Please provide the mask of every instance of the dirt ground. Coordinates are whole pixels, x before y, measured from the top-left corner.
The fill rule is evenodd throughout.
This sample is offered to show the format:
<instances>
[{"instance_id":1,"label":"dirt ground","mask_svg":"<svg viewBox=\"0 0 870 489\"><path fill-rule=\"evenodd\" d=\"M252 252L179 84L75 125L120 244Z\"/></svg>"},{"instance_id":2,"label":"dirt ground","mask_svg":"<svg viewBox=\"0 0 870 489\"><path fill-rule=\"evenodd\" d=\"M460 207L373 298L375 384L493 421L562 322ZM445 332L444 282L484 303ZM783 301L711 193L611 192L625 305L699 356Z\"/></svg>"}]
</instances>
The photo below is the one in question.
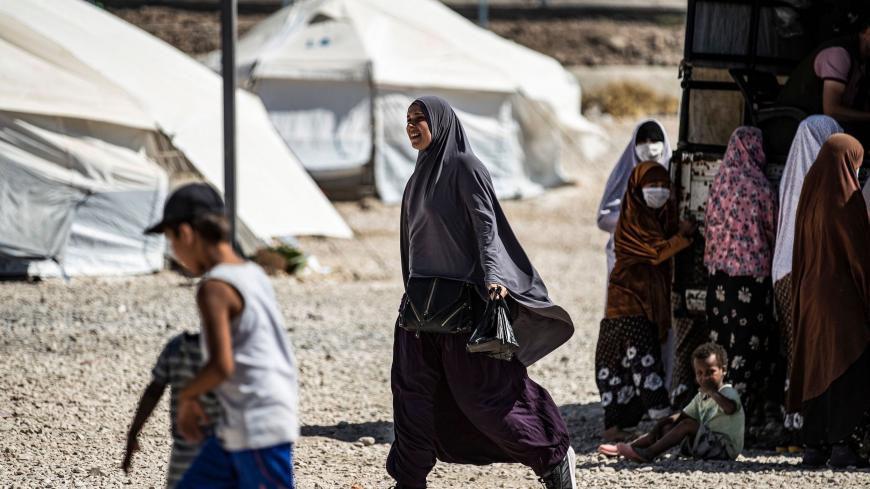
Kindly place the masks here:
<instances>
[{"instance_id":1,"label":"dirt ground","mask_svg":"<svg viewBox=\"0 0 870 489\"><path fill-rule=\"evenodd\" d=\"M0 488L101 487L161 488L169 452L168 412L165 398L140 438L142 447L129 476L119 471L126 429L161 346L176 332L198 328L193 299L195 282L168 272L146 277L0 284ZM383 467L392 437L391 397L388 383L395 312L401 292L398 251L398 208L373 202L337 206L358 235L354 240L303 239L303 246L334 272L320 276L275 278L274 283L297 355L301 377L302 436L297 445L295 465L299 488L380 489L391 486ZM593 357L603 300L605 235L594 227L594 216L604 179L631 131L631 123L604 123L613 138L613 154L596 162L579 162L567 169L578 184L553 190L538 198L504 203L512 225L548 285L552 298L567 309L576 323L576 333L568 343L530 369L530 375L550 390L568 423L578 458L579 487L753 488L808 487L870 487L870 472L801 471L797 457L755 452L746 453L736 462L698 462L673 458L645 467L600 458L595 452L603 419L593 376ZM431 488L540 488L530 470L516 464L481 467L438 464L429 479ZM670 134L676 135L675 117L665 121ZM367 447L359 438L372 437L376 443Z\"/></svg>"},{"instance_id":2,"label":"dirt ground","mask_svg":"<svg viewBox=\"0 0 870 489\"><path fill-rule=\"evenodd\" d=\"M490 28L495 33L555 58L566 66L589 65L678 65L681 59L684 33L682 23L671 18L640 20L584 17L580 18L533 20L492 20ZM220 22L218 12L194 11L152 6L126 9L112 8L111 12L186 52L195 55L207 53L220 48ZM240 36L268 15L261 13L241 13L238 18L238 29Z\"/></svg>"}]
</instances>

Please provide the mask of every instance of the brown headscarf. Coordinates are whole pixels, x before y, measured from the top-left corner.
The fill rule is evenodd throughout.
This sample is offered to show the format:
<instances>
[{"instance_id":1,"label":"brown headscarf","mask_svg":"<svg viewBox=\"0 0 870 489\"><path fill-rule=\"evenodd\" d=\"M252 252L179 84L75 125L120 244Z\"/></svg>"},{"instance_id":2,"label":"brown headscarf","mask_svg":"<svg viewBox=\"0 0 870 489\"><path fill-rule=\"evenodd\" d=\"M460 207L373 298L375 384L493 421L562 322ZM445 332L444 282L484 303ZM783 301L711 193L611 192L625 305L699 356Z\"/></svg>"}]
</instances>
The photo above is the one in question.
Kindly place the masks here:
<instances>
[{"instance_id":1,"label":"brown headscarf","mask_svg":"<svg viewBox=\"0 0 870 489\"><path fill-rule=\"evenodd\" d=\"M853 164L863 161L863 148L857 140L845 134L838 134L830 137L822 147L815 162L805 178L796 215L792 277L794 340L793 359L788 400L789 408L796 410L805 402L820 396L864 353L870 341L870 221Z\"/></svg>"},{"instance_id":2,"label":"brown headscarf","mask_svg":"<svg viewBox=\"0 0 870 489\"><path fill-rule=\"evenodd\" d=\"M672 197L662 209L653 209L647 206L642 193L643 186L652 183L669 183L668 171L657 162L647 161L636 166L631 174L623 201L619 221L614 235L615 265L609 279L606 317L611 318L633 316L644 316L658 326L661 339L667 335L671 319L670 294L672 271L670 258L677 252L690 244L689 240L677 234L677 213L675 201Z\"/></svg>"}]
</instances>

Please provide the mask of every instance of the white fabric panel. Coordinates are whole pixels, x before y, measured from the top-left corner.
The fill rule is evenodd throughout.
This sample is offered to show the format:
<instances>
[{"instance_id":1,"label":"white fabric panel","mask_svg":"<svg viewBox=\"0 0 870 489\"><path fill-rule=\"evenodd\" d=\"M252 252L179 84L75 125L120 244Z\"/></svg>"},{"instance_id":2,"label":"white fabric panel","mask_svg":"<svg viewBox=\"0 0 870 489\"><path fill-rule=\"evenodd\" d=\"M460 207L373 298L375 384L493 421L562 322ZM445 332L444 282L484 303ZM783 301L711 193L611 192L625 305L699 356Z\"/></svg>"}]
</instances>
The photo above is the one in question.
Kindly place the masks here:
<instances>
[{"instance_id":1,"label":"white fabric panel","mask_svg":"<svg viewBox=\"0 0 870 489\"><path fill-rule=\"evenodd\" d=\"M255 84L254 89L269 109L269 116L278 132L308 170L313 173L357 168L370 162L372 149L370 89L367 82L298 81L291 83L282 80L262 79Z\"/></svg>"},{"instance_id":2,"label":"white fabric panel","mask_svg":"<svg viewBox=\"0 0 870 489\"><path fill-rule=\"evenodd\" d=\"M4 39L15 32L7 29L0 17L0 110L60 116L107 122L138 128L155 129L155 123L131 98L111 84L97 76L88 76L67 70L23 49L28 47L33 49L34 45L17 46Z\"/></svg>"},{"instance_id":3,"label":"white fabric panel","mask_svg":"<svg viewBox=\"0 0 870 489\"><path fill-rule=\"evenodd\" d=\"M76 275L115 275L153 272L162 268L165 245L162 236L143 236L142 229L159 219L168 188L168 178L165 172L138 149L116 145L97 137L100 133L88 134L82 121L69 123L73 134L56 131L64 122L40 116L0 113L0 230L0 256L34 259L26 273L37 276ZM2 260L0 274L13 272L21 267ZM146 139L127 136L119 139L135 142ZM121 128L116 133L123 134L131 130Z\"/></svg>"},{"instance_id":4,"label":"white fabric panel","mask_svg":"<svg viewBox=\"0 0 870 489\"><path fill-rule=\"evenodd\" d=\"M0 230L0 254L15 257L35 257L56 256L64 247L68 239L76 205L85 199L86 193L82 189L67 185L60 176L43 167L43 162L34 159L26 152L16 147L4 138L4 134L0 133Z\"/></svg>"},{"instance_id":5,"label":"white fabric panel","mask_svg":"<svg viewBox=\"0 0 870 489\"><path fill-rule=\"evenodd\" d=\"M0 3L1 25L19 24L17 31L26 32L30 38L42 38L45 44L54 44L56 53L66 52L73 58L129 94L157 123L159 127L211 183L221 190L223 181L221 82L219 77L178 50L114 16L80 0L7 0ZM237 92L238 163L237 168L239 215L257 236L264 238L309 234L340 237L351 237L351 231L283 142L273 127L260 101L242 90Z\"/></svg>"},{"instance_id":6,"label":"white fabric panel","mask_svg":"<svg viewBox=\"0 0 870 489\"><path fill-rule=\"evenodd\" d=\"M461 119L473 151L487 167L492 175L496 193L501 197L523 198L540 194L543 188L528 179L523 167L524 156L520 140L520 128L512 116L511 97L501 94L484 94L464 92L428 91L449 101ZM419 94L394 91L380 91L377 100L377 120L375 176L379 195L384 201L392 203L401 201L404 186L413 171L417 152L410 145L404 126L408 107Z\"/></svg>"},{"instance_id":7,"label":"white fabric panel","mask_svg":"<svg viewBox=\"0 0 870 489\"><path fill-rule=\"evenodd\" d=\"M354 27L346 22L329 20L310 24L296 31L284 31L288 37L281 42L280 49L264 50L254 69L254 78L278 78L356 80L368 80L368 59Z\"/></svg>"}]
</instances>

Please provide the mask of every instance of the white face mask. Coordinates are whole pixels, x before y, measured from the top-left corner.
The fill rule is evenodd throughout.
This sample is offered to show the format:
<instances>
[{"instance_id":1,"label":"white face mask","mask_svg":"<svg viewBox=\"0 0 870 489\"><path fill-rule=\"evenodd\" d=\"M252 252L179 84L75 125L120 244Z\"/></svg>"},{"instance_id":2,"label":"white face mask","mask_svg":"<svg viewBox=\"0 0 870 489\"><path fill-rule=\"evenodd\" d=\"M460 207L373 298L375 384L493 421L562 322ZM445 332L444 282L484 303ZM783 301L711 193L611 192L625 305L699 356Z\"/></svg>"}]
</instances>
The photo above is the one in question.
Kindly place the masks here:
<instances>
[{"instance_id":1,"label":"white face mask","mask_svg":"<svg viewBox=\"0 0 870 489\"><path fill-rule=\"evenodd\" d=\"M664 148L664 142L653 142L651 143L644 143L636 145L636 153L640 161L658 161L663 156Z\"/></svg>"},{"instance_id":2,"label":"white face mask","mask_svg":"<svg viewBox=\"0 0 870 489\"><path fill-rule=\"evenodd\" d=\"M646 202L647 206L653 209L660 209L666 204L670 197L670 189L666 188L643 188L642 190L645 202Z\"/></svg>"}]
</instances>

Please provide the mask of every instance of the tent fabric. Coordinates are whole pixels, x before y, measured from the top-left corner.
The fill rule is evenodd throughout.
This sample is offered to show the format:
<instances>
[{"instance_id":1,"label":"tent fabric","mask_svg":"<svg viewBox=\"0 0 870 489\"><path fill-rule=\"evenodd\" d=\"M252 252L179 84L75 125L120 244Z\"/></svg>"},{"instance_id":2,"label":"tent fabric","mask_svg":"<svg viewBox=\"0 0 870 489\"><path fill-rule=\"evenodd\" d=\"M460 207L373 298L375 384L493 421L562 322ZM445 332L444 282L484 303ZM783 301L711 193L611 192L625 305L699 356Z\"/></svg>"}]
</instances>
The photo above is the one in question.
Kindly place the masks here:
<instances>
[{"instance_id":1,"label":"tent fabric","mask_svg":"<svg viewBox=\"0 0 870 489\"><path fill-rule=\"evenodd\" d=\"M141 230L159 216L168 190L167 173L141 151L111 142L111 138L87 137L88 132L95 136L114 130L106 124L77 124L65 131L59 118L0 112L0 226L4 231L0 236L0 274L42 276L121 275L153 272L162 269L165 243L162 237L144 236Z\"/></svg>"},{"instance_id":2,"label":"tent fabric","mask_svg":"<svg viewBox=\"0 0 870 489\"><path fill-rule=\"evenodd\" d=\"M100 9L81 0L8 0L0 3L0 39L20 50L35 54L51 65L85 79L98 80L115 88L110 93L125 95L133 105L149 116L153 125L165 134L208 181L223 190L222 89L220 77L169 45ZM254 96L239 89L237 93L237 156L238 214L253 233L262 239L300 235L318 235L334 237L350 237L352 232L276 133L261 102ZM46 114L45 102L37 97L19 97L5 96L6 104L20 112ZM89 104L81 103L80 110Z\"/></svg>"},{"instance_id":3,"label":"tent fabric","mask_svg":"<svg viewBox=\"0 0 870 489\"><path fill-rule=\"evenodd\" d=\"M113 123L125 126L155 130L154 120L143 111L133 99L108 81L81 67L65 69L2 38L12 33L3 26L4 32L0 34L0 107L8 111L60 116Z\"/></svg>"},{"instance_id":4,"label":"tent fabric","mask_svg":"<svg viewBox=\"0 0 870 489\"><path fill-rule=\"evenodd\" d=\"M501 197L523 197L541 192L543 187L564 182L560 163L563 158L595 157L603 147L604 133L580 115L580 88L575 78L553 59L502 38L478 27L435 0L303 0L270 16L240 40L238 54L241 75L264 102L279 133L313 174L358 168L373 160L377 192L385 202L398 202L416 161L403 130L407 106L420 95L438 95L450 101L468 131L471 145L492 174L496 192ZM212 53L204 61L215 70L219 65L219 53Z\"/></svg>"}]
</instances>

